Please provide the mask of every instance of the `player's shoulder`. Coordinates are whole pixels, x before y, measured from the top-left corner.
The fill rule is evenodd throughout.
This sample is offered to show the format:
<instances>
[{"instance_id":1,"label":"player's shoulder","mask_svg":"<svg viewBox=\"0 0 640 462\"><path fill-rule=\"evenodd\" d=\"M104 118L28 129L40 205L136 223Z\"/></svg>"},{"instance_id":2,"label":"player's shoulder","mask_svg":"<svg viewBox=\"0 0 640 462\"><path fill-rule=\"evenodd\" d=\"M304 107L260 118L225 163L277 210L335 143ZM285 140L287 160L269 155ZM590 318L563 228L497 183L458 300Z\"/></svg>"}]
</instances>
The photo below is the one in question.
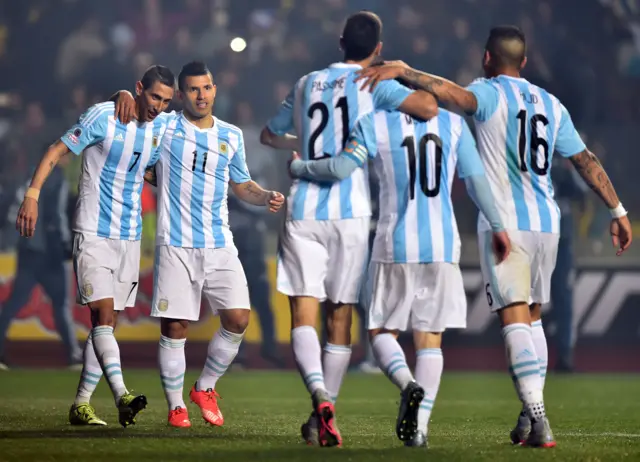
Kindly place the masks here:
<instances>
[{"instance_id":1,"label":"player's shoulder","mask_svg":"<svg viewBox=\"0 0 640 462\"><path fill-rule=\"evenodd\" d=\"M215 122L215 126L217 126L218 132L223 132L227 134L235 135L237 136L242 135L242 129L237 126L225 121L218 118L214 117Z\"/></svg>"},{"instance_id":2,"label":"player's shoulder","mask_svg":"<svg viewBox=\"0 0 640 462\"><path fill-rule=\"evenodd\" d=\"M173 121L177 119L179 113L175 111L170 111L172 112L163 112L159 114L158 115L155 120L159 123L164 124L168 124Z\"/></svg>"},{"instance_id":3,"label":"player's shoulder","mask_svg":"<svg viewBox=\"0 0 640 462\"><path fill-rule=\"evenodd\" d=\"M466 88L486 87L491 88L497 88L501 85L498 77L488 78L482 77L478 77L473 80Z\"/></svg>"},{"instance_id":4,"label":"player's shoulder","mask_svg":"<svg viewBox=\"0 0 640 462\"><path fill-rule=\"evenodd\" d=\"M107 121L109 117L114 118L115 116L115 103L111 101L97 103L91 106L80 116L79 121L80 124L87 126L91 125L97 122L102 122Z\"/></svg>"}]
</instances>

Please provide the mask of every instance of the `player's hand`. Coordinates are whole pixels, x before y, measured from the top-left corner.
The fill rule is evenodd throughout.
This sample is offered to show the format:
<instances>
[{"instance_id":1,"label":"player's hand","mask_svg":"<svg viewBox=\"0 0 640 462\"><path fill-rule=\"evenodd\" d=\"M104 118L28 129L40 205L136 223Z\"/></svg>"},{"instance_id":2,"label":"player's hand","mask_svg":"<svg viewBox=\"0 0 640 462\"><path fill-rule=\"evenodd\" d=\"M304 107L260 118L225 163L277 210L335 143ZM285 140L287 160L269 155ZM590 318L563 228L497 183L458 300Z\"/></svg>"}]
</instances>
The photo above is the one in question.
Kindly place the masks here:
<instances>
[{"instance_id":1,"label":"player's hand","mask_svg":"<svg viewBox=\"0 0 640 462\"><path fill-rule=\"evenodd\" d=\"M21 236L29 238L33 236L38 216L38 202L34 199L30 197L26 197L23 201L18 212L16 223L16 228Z\"/></svg>"},{"instance_id":2,"label":"player's hand","mask_svg":"<svg viewBox=\"0 0 640 462\"><path fill-rule=\"evenodd\" d=\"M387 80L392 80L402 76L407 70L412 68L402 61L386 61L383 65L368 67L356 72L358 76L355 80L357 82L362 80L363 82L361 89L366 89L368 86L371 92L372 92L380 81Z\"/></svg>"},{"instance_id":3,"label":"player's hand","mask_svg":"<svg viewBox=\"0 0 640 462\"><path fill-rule=\"evenodd\" d=\"M269 191L269 197L266 204L269 208L269 211L273 213L277 213L283 205L285 200L284 196L280 192L274 191Z\"/></svg>"},{"instance_id":4,"label":"player's hand","mask_svg":"<svg viewBox=\"0 0 640 462\"><path fill-rule=\"evenodd\" d=\"M630 222L627 216L625 216L620 218L612 219L610 226L610 235L611 233L613 247L617 248L616 255L619 256L628 249L632 242L632 230Z\"/></svg>"},{"instance_id":5,"label":"player's hand","mask_svg":"<svg viewBox=\"0 0 640 462\"><path fill-rule=\"evenodd\" d=\"M290 159L288 160L287 165L287 170L289 174L290 178L295 179L291 172L291 168L290 168L293 161L302 159L301 158L297 151L292 151L292 154Z\"/></svg>"},{"instance_id":6,"label":"player's hand","mask_svg":"<svg viewBox=\"0 0 640 462\"><path fill-rule=\"evenodd\" d=\"M511 244L510 239L506 231L499 232L493 233L492 246L494 254L496 258L496 264L502 263L508 256L511 250Z\"/></svg>"},{"instance_id":7,"label":"player's hand","mask_svg":"<svg viewBox=\"0 0 640 462\"><path fill-rule=\"evenodd\" d=\"M127 124L133 120L137 118L136 108L136 104L135 100L133 96L129 91L121 90L118 94L118 98L115 104L115 115L123 124Z\"/></svg>"}]
</instances>

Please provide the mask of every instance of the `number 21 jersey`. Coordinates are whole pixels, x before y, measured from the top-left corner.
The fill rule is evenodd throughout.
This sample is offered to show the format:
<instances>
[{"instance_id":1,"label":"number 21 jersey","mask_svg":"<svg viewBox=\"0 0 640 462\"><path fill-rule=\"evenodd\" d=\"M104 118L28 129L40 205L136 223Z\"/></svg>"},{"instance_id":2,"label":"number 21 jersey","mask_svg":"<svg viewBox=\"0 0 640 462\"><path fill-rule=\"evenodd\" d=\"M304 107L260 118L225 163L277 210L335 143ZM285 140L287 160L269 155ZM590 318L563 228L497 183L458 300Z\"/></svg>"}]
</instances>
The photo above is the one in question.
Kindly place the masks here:
<instances>
[{"instance_id":1,"label":"number 21 jersey","mask_svg":"<svg viewBox=\"0 0 640 462\"><path fill-rule=\"evenodd\" d=\"M373 92L360 89L362 82L354 82L361 67L357 64L335 63L327 68L307 74L299 80L283 102L276 116L269 121L267 125L270 131L281 136L294 130L300 141L301 156L303 160L315 160L338 155L344 147L350 132L361 117L375 110L396 110L412 91L395 81L384 81L379 83ZM317 183L299 179L294 180L287 200L287 219L292 220L330 220L371 216L371 210L367 175L365 170L358 169L349 177L337 183Z\"/></svg>"},{"instance_id":2,"label":"number 21 jersey","mask_svg":"<svg viewBox=\"0 0 640 462\"><path fill-rule=\"evenodd\" d=\"M501 75L491 79L476 79L468 88L477 98L477 108L474 118L479 152L505 229L551 233L559 233L560 211L555 201L550 169L554 151L565 157L570 157L583 151L585 146L575 128L567 110L556 97L524 79ZM490 227L486 219L480 213L478 231L488 231Z\"/></svg>"}]
</instances>

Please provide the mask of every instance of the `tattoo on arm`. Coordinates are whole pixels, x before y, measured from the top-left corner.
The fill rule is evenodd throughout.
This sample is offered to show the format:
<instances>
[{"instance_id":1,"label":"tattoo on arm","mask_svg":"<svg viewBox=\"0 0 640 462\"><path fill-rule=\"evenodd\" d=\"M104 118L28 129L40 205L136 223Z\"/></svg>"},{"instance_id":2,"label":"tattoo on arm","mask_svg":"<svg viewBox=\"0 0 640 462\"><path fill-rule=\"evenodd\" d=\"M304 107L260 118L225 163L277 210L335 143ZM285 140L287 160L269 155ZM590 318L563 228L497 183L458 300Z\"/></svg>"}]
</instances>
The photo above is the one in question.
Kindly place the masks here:
<instances>
[{"instance_id":1,"label":"tattoo on arm","mask_svg":"<svg viewBox=\"0 0 640 462\"><path fill-rule=\"evenodd\" d=\"M411 69L404 70L403 80L417 88L432 94L442 103L451 104L455 105L468 113L474 113L477 109L477 101L473 93L450 81L436 76Z\"/></svg>"},{"instance_id":2,"label":"tattoo on arm","mask_svg":"<svg viewBox=\"0 0 640 462\"><path fill-rule=\"evenodd\" d=\"M577 171L588 185L603 201L610 209L617 207L620 201L614 188L609 178L595 154L586 149L580 153L569 158Z\"/></svg>"},{"instance_id":3,"label":"tattoo on arm","mask_svg":"<svg viewBox=\"0 0 640 462\"><path fill-rule=\"evenodd\" d=\"M244 185L245 192L258 201L264 202L266 199L266 191L252 181L251 181Z\"/></svg>"}]
</instances>

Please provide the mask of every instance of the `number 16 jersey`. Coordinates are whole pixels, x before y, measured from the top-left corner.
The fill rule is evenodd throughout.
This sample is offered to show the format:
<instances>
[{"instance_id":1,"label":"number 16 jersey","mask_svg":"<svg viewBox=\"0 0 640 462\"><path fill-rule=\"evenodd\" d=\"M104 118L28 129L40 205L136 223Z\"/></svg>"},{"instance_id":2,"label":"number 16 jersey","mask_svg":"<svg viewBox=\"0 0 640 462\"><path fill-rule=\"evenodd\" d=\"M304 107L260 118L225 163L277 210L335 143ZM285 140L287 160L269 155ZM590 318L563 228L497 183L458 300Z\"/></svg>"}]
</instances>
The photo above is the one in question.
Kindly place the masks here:
<instances>
[{"instance_id":1,"label":"number 16 jersey","mask_svg":"<svg viewBox=\"0 0 640 462\"><path fill-rule=\"evenodd\" d=\"M372 92L360 89L362 83L354 81L361 66L356 64L334 63L327 68L307 74L299 80L281 105L278 114L267 123L269 130L279 136L295 130L300 142L300 154L303 160L316 160L340 154L352 129L361 117L375 110L396 110L413 91L394 81L381 81ZM371 211L368 181L365 170L357 169L351 176L339 182L322 184L301 179L294 180L287 200L287 220L334 220L370 216Z\"/></svg>"},{"instance_id":2,"label":"number 16 jersey","mask_svg":"<svg viewBox=\"0 0 640 462\"><path fill-rule=\"evenodd\" d=\"M477 109L474 116L479 152L505 229L551 233L559 233L560 211L555 201L550 169L554 151L565 157L570 157L583 151L585 146L575 128L568 112L556 97L524 79L502 75L491 79L476 79L467 89L477 97ZM480 213L478 227L480 232L491 229L487 221Z\"/></svg>"}]
</instances>

